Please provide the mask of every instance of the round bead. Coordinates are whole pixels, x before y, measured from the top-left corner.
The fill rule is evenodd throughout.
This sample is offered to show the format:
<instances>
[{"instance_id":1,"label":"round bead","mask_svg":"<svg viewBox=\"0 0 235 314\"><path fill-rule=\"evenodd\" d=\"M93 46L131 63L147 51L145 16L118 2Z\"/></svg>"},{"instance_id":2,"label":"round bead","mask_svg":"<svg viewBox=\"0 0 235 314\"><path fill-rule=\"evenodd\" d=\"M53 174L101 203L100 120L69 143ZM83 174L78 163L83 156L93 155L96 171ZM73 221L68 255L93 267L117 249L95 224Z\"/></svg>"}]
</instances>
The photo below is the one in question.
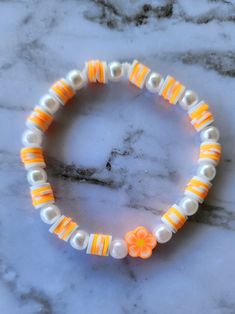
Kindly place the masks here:
<instances>
[{"instance_id":1,"label":"round bead","mask_svg":"<svg viewBox=\"0 0 235 314\"><path fill-rule=\"evenodd\" d=\"M220 136L219 130L215 127L213 126L209 126L207 127L201 132L200 137L201 135L201 140L204 141L210 141L217 142L219 140Z\"/></svg>"},{"instance_id":2,"label":"round bead","mask_svg":"<svg viewBox=\"0 0 235 314\"><path fill-rule=\"evenodd\" d=\"M183 98L179 101L180 105L183 109L188 110L191 106L195 105L198 101L198 97L196 93L190 90L186 90L186 93L185 91Z\"/></svg>"},{"instance_id":3,"label":"round bead","mask_svg":"<svg viewBox=\"0 0 235 314\"><path fill-rule=\"evenodd\" d=\"M109 64L109 79L110 81L114 81L114 82L119 80L121 79L123 75L123 71L122 64L118 62L115 61Z\"/></svg>"},{"instance_id":4,"label":"round bead","mask_svg":"<svg viewBox=\"0 0 235 314\"><path fill-rule=\"evenodd\" d=\"M75 91L81 89L83 87L84 83L84 77L82 72L77 70L73 70L69 72L66 78L68 82Z\"/></svg>"},{"instance_id":5,"label":"round bead","mask_svg":"<svg viewBox=\"0 0 235 314\"><path fill-rule=\"evenodd\" d=\"M123 76L128 77L129 77L131 70L131 64L127 62L124 62L123 64L122 62Z\"/></svg>"},{"instance_id":6,"label":"round bead","mask_svg":"<svg viewBox=\"0 0 235 314\"><path fill-rule=\"evenodd\" d=\"M172 237L172 233L164 224L160 224L160 225L156 227L153 231L153 233L157 240L157 242L161 243L165 243L169 241Z\"/></svg>"},{"instance_id":7,"label":"round bead","mask_svg":"<svg viewBox=\"0 0 235 314\"><path fill-rule=\"evenodd\" d=\"M42 208L40 212L40 216L43 222L47 224L53 224L61 215L60 209L55 205L53 204L51 204L46 207Z\"/></svg>"},{"instance_id":8,"label":"round bead","mask_svg":"<svg viewBox=\"0 0 235 314\"><path fill-rule=\"evenodd\" d=\"M114 258L118 259L122 259L126 257L128 253L128 250L126 242L122 239L115 239L111 242L110 249L110 255Z\"/></svg>"},{"instance_id":9,"label":"round bead","mask_svg":"<svg viewBox=\"0 0 235 314\"><path fill-rule=\"evenodd\" d=\"M163 81L163 77L159 74L155 72L152 72L148 78L146 82L146 87L150 92L154 93L158 92L161 86Z\"/></svg>"},{"instance_id":10,"label":"round bead","mask_svg":"<svg viewBox=\"0 0 235 314\"><path fill-rule=\"evenodd\" d=\"M29 129L25 131L22 136L22 142L24 146L29 147L40 147L42 142L42 136L40 132L36 130L29 130Z\"/></svg>"},{"instance_id":11,"label":"round bead","mask_svg":"<svg viewBox=\"0 0 235 314\"><path fill-rule=\"evenodd\" d=\"M43 169L39 167L35 167L31 169L30 169L28 173L27 174L27 179L30 185L34 186L35 185L46 183L47 179L47 175L44 169Z\"/></svg>"},{"instance_id":12,"label":"round bead","mask_svg":"<svg viewBox=\"0 0 235 314\"><path fill-rule=\"evenodd\" d=\"M57 112L60 106L59 102L53 97L51 95L47 94L41 98L40 102L40 106L47 112L52 115Z\"/></svg>"},{"instance_id":13,"label":"round bead","mask_svg":"<svg viewBox=\"0 0 235 314\"><path fill-rule=\"evenodd\" d=\"M199 165L197 172L197 175L202 177L205 178L210 181L213 180L216 174L216 171L215 166L209 163L201 163L203 164Z\"/></svg>"},{"instance_id":14,"label":"round bead","mask_svg":"<svg viewBox=\"0 0 235 314\"><path fill-rule=\"evenodd\" d=\"M73 248L78 250L82 250L86 248L88 244L89 239L89 235L86 231L78 229L79 230L76 230L70 239L70 243Z\"/></svg>"},{"instance_id":15,"label":"round bead","mask_svg":"<svg viewBox=\"0 0 235 314\"><path fill-rule=\"evenodd\" d=\"M196 213L198 209L198 202L195 200L189 197L184 197L179 203L180 208L181 208L184 215L189 216L190 216Z\"/></svg>"}]
</instances>

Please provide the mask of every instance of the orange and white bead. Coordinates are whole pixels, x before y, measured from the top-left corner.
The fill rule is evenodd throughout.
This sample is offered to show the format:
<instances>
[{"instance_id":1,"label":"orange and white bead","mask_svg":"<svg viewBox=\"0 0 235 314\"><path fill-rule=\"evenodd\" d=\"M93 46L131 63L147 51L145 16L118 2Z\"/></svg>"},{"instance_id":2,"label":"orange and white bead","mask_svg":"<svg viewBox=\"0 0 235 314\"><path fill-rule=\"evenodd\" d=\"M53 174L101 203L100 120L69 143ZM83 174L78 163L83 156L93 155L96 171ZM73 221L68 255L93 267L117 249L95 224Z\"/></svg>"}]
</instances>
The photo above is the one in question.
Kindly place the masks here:
<instances>
[{"instance_id":1,"label":"orange and white bead","mask_svg":"<svg viewBox=\"0 0 235 314\"><path fill-rule=\"evenodd\" d=\"M202 203L208 194L211 187L211 183L207 180L204 178L197 176L195 176L189 181L185 189L185 190L184 194L193 198L194 199L195 199L200 203Z\"/></svg>"},{"instance_id":2,"label":"orange and white bead","mask_svg":"<svg viewBox=\"0 0 235 314\"><path fill-rule=\"evenodd\" d=\"M33 206L37 209L49 204L51 204L55 202L53 191L51 186L50 183L44 183L44 184L33 186L30 187L32 202Z\"/></svg>"},{"instance_id":3,"label":"orange and white bead","mask_svg":"<svg viewBox=\"0 0 235 314\"><path fill-rule=\"evenodd\" d=\"M167 212L161 217L162 222L169 228L171 232L175 233L181 228L182 228L187 219L187 217L183 214L181 209L178 205L174 204L171 208L169 208Z\"/></svg>"},{"instance_id":4,"label":"orange and white bead","mask_svg":"<svg viewBox=\"0 0 235 314\"><path fill-rule=\"evenodd\" d=\"M201 143L200 148L199 162L208 162L213 164L216 165L219 163L221 156L221 144L217 142L212 142L209 141Z\"/></svg>"},{"instance_id":5,"label":"orange and white bead","mask_svg":"<svg viewBox=\"0 0 235 314\"><path fill-rule=\"evenodd\" d=\"M168 100L170 104L174 104L173 105L177 103L183 94L185 89L185 86L179 82L173 77L169 75L168 75L164 81L160 90L159 93L164 99Z\"/></svg>"},{"instance_id":6,"label":"orange and white bead","mask_svg":"<svg viewBox=\"0 0 235 314\"><path fill-rule=\"evenodd\" d=\"M203 101L202 101L189 109L188 113L191 123L198 132L200 131L212 123L214 120L212 113L209 110L209 105Z\"/></svg>"},{"instance_id":7,"label":"orange and white bead","mask_svg":"<svg viewBox=\"0 0 235 314\"><path fill-rule=\"evenodd\" d=\"M21 149L21 161L23 162L26 169L29 169L33 167L40 167L44 168L46 166L43 154L42 148L38 147L26 147Z\"/></svg>"},{"instance_id":8,"label":"orange and white bead","mask_svg":"<svg viewBox=\"0 0 235 314\"><path fill-rule=\"evenodd\" d=\"M203 101L199 101L198 95L193 91L186 89L184 85L168 74L165 79L157 72L151 71L150 68L136 60L131 63L127 62L122 63L115 61L108 64L104 61L96 60L89 60L81 71L77 69L72 70L63 78L55 82L44 96L39 100L39 104L28 117L26 123L28 129L23 133L22 142L24 146L21 150L21 159L27 171L27 178L30 188L33 206L40 211L41 220L50 226L49 232L56 235L59 239L70 242L71 247L78 251L86 250L87 254L102 256L111 256L117 259L124 259L127 255L144 259L149 258L157 244L167 243L177 231L182 228L188 217L196 213L199 207L199 203L203 202L213 184L209 183L216 176L216 167L221 157L221 146L218 142L220 135L219 131L215 126L211 125L214 120L213 116L209 109L209 105ZM71 100L79 90L89 83L97 83L104 84L109 81L117 82L124 78L140 89L145 88L150 92L161 96L172 105L178 104L182 108L187 111L190 121L196 131L200 132L201 141L197 172L195 176L188 182L181 200L169 208L161 218L161 222L150 233L145 226L139 226L126 233L124 238L114 238L110 235L95 233L90 234L86 231L79 228L79 226L73 219L62 214L60 209L55 203L55 198L51 185L47 182L46 165L42 149L42 136L51 124L57 111Z\"/></svg>"},{"instance_id":9,"label":"orange and white bead","mask_svg":"<svg viewBox=\"0 0 235 314\"><path fill-rule=\"evenodd\" d=\"M56 221L51 227L49 230L49 232L54 234L60 239L67 242L72 235L74 231L78 228L78 224L75 222L69 217L62 215Z\"/></svg>"},{"instance_id":10,"label":"orange and white bead","mask_svg":"<svg viewBox=\"0 0 235 314\"><path fill-rule=\"evenodd\" d=\"M31 113L26 122L26 125L30 128L35 128L41 131L41 132L45 132L49 127L51 124L53 120L53 116L42 108L38 106L37 105L32 113Z\"/></svg>"},{"instance_id":11,"label":"orange and white bead","mask_svg":"<svg viewBox=\"0 0 235 314\"><path fill-rule=\"evenodd\" d=\"M75 92L71 86L70 86L66 80L62 78L54 83L50 88L49 93L55 97L58 101L64 105L66 105L67 104L69 100L73 98L75 94Z\"/></svg>"},{"instance_id":12,"label":"orange and white bead","mask_svg":"<svg viewBox=\"0 0 235 314\"><path fill-rule=\"evenodd\" d=\"M87 248L87 254L97 255L102 256L108 256L112 239L112 236L110 235L98 234L90 234L89 240Z\"/></svg>"},{"instance_id":13,"label":"orange and white bead","mask_svg":"<svg viewBox=\"0 0 235 314\"><path fill-rule=\"evenodd\" d=\"M129 75L129 80L132 84L141 89L144 87L147 77L150 72L150 70L148 67L141 63L136 60L134 60L131 67Z\"/></svg>"},{"instance_id":14,"label":"orange and white bead","mask_svg":"<svg viewBox=\"0 0 235 314\"><path fill-rule=\"evenodd\" d=\"M90 83L99 83L103 84L107 83L108 79L108 70L107 63L103 61L97 60L88 60L90 61L86 62L85 67L87 75L87 78Z\"/></svg>"}]
</instances>

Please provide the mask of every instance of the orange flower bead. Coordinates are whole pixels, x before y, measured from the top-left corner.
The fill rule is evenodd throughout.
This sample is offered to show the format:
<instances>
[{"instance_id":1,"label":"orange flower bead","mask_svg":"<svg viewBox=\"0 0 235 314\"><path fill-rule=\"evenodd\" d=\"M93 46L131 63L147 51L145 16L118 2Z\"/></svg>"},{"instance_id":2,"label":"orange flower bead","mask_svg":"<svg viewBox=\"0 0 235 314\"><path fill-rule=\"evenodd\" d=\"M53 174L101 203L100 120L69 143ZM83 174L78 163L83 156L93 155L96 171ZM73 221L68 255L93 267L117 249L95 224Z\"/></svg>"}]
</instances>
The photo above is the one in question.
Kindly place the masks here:
<instances>
[{"instance_id":1,"label":"orange flower bead","mask_svg":"<svg viewBox=\"0 0 235 314\"><path fill-rule=\"evenodd\" d=\"M153 235L152 233L148 232L148 231L145 227L141 226L140 226L135 229L135 230L128 232L125 236L125 240L127 244L128 248L129 255L133 257L139 257L145 259L149 258L152 254L152 251L154 247L156 247L157 243L156 239Z\"/></svg>"}]
</instances>

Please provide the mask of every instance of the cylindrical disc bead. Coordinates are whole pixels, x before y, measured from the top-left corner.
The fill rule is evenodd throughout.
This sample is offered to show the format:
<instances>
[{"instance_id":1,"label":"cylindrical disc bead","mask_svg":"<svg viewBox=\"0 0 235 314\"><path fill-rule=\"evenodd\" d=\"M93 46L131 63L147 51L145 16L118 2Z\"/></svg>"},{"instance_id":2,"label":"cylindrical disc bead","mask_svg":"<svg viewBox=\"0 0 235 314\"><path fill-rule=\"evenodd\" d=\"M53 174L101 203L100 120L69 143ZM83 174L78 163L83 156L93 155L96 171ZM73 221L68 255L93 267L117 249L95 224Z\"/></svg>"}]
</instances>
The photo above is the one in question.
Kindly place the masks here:
<instances>
[{"instance_id":1,"label":"cylindrical disc bead","mask_svg":"<svg viewBox=\"0 0 235 314\"><path fill-rule=\"evenodd\" d=\"M195 176L189 181L185 189L184 194L187 196L191 197L196 200L200 203L202 203L208 194L209 191L211 187L212 186L210 182L204 178L197 176Z\"/></svg>"},{"instance_id":2,"label":"cylindrical disc bead","mask_svg":"<svg viewBox=\"0 0 235 314\"><path fill-rule=\"evenodd\" d=\"M150 69L146 66L145 65L140 63L136 60L134 60L131 67L129 75L129 81L136 86L141 89L142 89L145 84L147 77L150 72Z\"/></svg>"},{"instance_id":3,"label":"cylindrical disc bead","mask_svg":"<svg viewBox=\"0 0 235 314\"><path fill-rule=\"evenodd\" d=\"M78 224L75 222L69 217L62 215L56 221L51 227L49 230L49 232L54 234L59 238L62 240L67 242L70 238L75 230L78 228Z\"/></svg>"},{"instance_id":4,"label":"cylindrical disc bead","mask_svg":"<svg viewBox=\"0 0 235 314\"><path fill-rule=\"evenodd\" d=\"M97 255L102 256L107 256L109 255L110 245L112 240L112 236L111 235L97 234L91 234L89 238L89 242L87 248L87 254Z\"/></svg>"},{"instance_id":5,"label":"cylindrical disc bead","mask_svg":"<svg viewBox=\"0 0 235 314\"><path fill-rule=\"evenodd\" d=\"M49 127L53 120L53 116L49 113L45 111L42 107L36 106L34 110L27 119L26 124L29 128L35 128L41 131L41 132L45 132Z\"/></svg>"},{"instance_id":6,"label":"cylindrical disc bead","mask_svg":"<svg viewBox=\"0 0 235 314\"><path fill-rule=\"evenodd\" d=\"M25 131L22 136L22 142L24 146L29 147L40 147L42 142L42 136L41 132L40 132L36 129L29 129Z\"/></svg>"},{"instance_id":7,"label":"cylindrical disc bead","mask_svg":"<svg viewBox=\"0 0 235 314\"><path fill-rule=\"evenodd\" d=\"M86 231L79 229L77 229L72 235L70 239L70 243L73 248L77 250L82 250L86 249L87 246L89 241L89 235Z\"/></svg>"},{"instance_id":8,"label":"cylindrical disc bead","mask_svg":"<svg viewBox=\"0 0 235 314\"><path fill-rule=\"evenodd\" d=\"M180 207L175 204L170 208L169 208L167 212L161 217L162 222L168 227L171 232L175 233L183 226L187 219L187 217L182 213L182 209Z\"/></svg>"},{"instance_id":9,"label":"cylindrical disc bead","mask_svg":"<svg viewBox=\"0 0 235 314\"><path fill-rule=\"evenodd\" d=\"M101 83L103 84L107 83L108 79L108 67L106 62L98 60L88 60L90 61L86 62L85 67L87 75L88 81L91 83Z\"/></svg>"},{"instance_id":10,"label":"cylindrical disc bead","mask_svg":"<svg viewBox=\"0 0 235 314\"><path fill-rule=\"evenodd\" d=\"M216 142L207 141L200 144L200 151L199 162L207 162L217 165L220 160L221 156L221 144Z\"/></svg>"},{"instance_id":11,"label":"cylindrical disc bead","mask_svg":"<svg viewBox=\"0 0 235 314\"><path fill-rule=\"evenodd\" d=\"M159 224L155 229L154 227L153 233L156 238L158 243L165 243L169 241L172 237L172 232L171 232L169 227L168 227L164 224Z\"/></svg>"},{"instance_id":12,"label":"cylindrical disc bead","mask_svg":"<svg viewBox=\"0 0 235 314\"><path fill-rule=\"evenodd\" d=\"M66 80L62 78L62 79L59 80L52 85L49 91L49 93L53 95L58 101L64 105L67 104L70 99L74 97L75 93L73 89Z\"/></svg>"},{"instance_id":13,"label":"cylindrical disc bead","mask_svg":"<svg viewBox=\"0 0 235 314\"><path fill-rule=\"evenodd\" d=\"M159 94L161 96L165 99L169 101L169 103L173 105L176 104L181 97L184 92L185 88L185 86L179 82L173 77L168 75L162 85L160 89Z\"/></svg>"},{"instance_id":14,"label":"cylindrical disc bead","mask_svg":"<svg viewBox=\"0 0 235 314\"><path fill-rule=\"evenodd\" d=\"M31 189L31 194L33 206L37 209L49 204L51 204L55 202L53 191L51 185L48 183L44 183L44 184L33 186L31 186L30 191Z\"/></svg>"},{"instance_id":15,"label":"cylindrical disc bead","mask_svg":"<svg viewBox=\"0 0 235 314\"><path fill-rule=\"evenodd\" d=\"M59 208L55 205L54 204L50 204L46 206L42 208L41 208L40 212L40 216L43 222L47 224L52 224L61 216L61 212Z\"/></svg>"},{"instance_id":16,"label":"cylindrical disc bead","mask_svg":"<svg viewBox=\"0 0 235 314\"><path fill-rule=\"evenodd\" d=\"M201 103L195 105L191 108L189 109L188 113L191 123L198 132L202 130L213 122L214 120L212 113L207 109L209 109L209 105L203 101L199 102Z\"/></svg>"},{"instance_id":17,"label":"cylindrical disc bead","mask_svg":"<svg viewBox=\"0 0 235 314\"><path fill-rule=\"evenodd\" d=\"M36 167L36 166L44 168L46 166L43 154L42 148L38 147L27 147L21 149L21 159L24 164L25 168L28 169L32 167Z\"/></svg>"}]
</instances>

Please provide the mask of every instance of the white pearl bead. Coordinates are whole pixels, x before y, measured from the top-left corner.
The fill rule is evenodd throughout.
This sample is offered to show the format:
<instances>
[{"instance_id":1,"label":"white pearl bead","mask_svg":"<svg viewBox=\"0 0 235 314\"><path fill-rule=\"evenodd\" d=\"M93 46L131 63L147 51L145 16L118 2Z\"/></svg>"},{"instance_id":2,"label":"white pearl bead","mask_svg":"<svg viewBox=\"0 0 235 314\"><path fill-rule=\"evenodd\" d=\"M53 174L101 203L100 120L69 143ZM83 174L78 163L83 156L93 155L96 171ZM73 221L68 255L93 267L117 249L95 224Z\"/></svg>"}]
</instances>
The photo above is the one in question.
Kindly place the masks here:
<instances>
[{"instance_id":1,"label":"white pearl bead","mask_svg":"<svg viewBox=\"0 0 235 314\"><path fill-rule=\"evenodd\" d=\"M210 181L213 180L216 174L216 170L214 166L215 165L213 165L209 163L204 163L200 164L198 168L197 173L198 176L203 176L201 177L205 178Z\"/></svg>"},{"instance_id":2,"label":"white pearl bead","mask_svg":"<svg viewBox=\"0 0 235 314\"><path fill-rule=\"evenodd\" d=\"M196 213L198 209L198 203L197 201L193 199L188 197L183 197L179 203L180 208L181 208L184 215L189 216L190 216Z\"/></svg>"},{"instance_id":3,"label":"white pearl bead","mask_svg":"<svg viewBox=\"0 0 235 314\"><path fill-rule=\"evenodd\" d=\"M59 102L54 98L51 95L47 94L40 99L40 106L47 112L52 115L57 112L60 106Z\"/></svg>"},{"instance_id":4,"label":"white pearl bead","mask_svg":"<svg viewBox=\"0 0 235 314\"><path fill-rule=\"evenodd\" d=\"M150 92L154 93L158 92L161 86L163 81L163 77L159 74L155 72L152 72L148 78L146 82L146 87Z\"/></svg>"},{"instance_id":5,"label":"white pearl bead","mask_svg":"<svg viewBox=\"0 0 235 314\"><path fill-rule=\"evenodd\" d=\"M216 127L212 126L209 126L207 127L201 132L200 137L201 135L201 140L204 141L211 141L216 142L218 141L220 137L220 133L218 129Z\"/></svg>"},{"instance_id":6,"label":"white pearl bead","mask_svg":"<svg viewBox=\"0 0 235 314\"><path fill-rule=\"evenodd\" d=\"M77 70L73 70L68 73L66 78L68 82L75 91L81 89L83 86L85 82L84 77L82 72Z\"/></svg>"},{"instance_id":7,"label":"white pearl bead","mask_svg":"<svg viewBox=\"0 0 235 314\"><path fill-rule=\"evenodd\" d=\"M120 259L125 258L127 256L128 252L128 250L126 242L122 239L115 239L111 242L110 249L110 254L113 258Z\"/></svg>"},{"instance_id":8,"label":"white pearl bead","mask_svg":"<svg viewBox=\"0 0 235 314\"><path fill-rule=\"evenodd\" d=\"M29 130L29 129L25 131L22 136L22 142L24 146L29 147L40 147L42 142L42 136L40 132L36 130Z\"/></svg>"},{"instance_id":9,"label":"white pearl bead","mask_svg":"<svg viewBox=\"0 0 235 314\"><path fill-rule=\"evenodd\" d=\"M156 227L153 231L153 233L157 240L157 242L161 243L165 243L169 241L172 237L172 233L164 224L160 224L160 225Z\"/></svg>"},{"instance_id":10,"label":"white pearl bead","mask_svg":"<svg viewBox=\"0 0 235 314\"><path fill-rule=\"evenodd\" d=\"M122 62L123 76L130 78L129 77L131 71L132 65L130 63L126 62L124 62L123 64Z\"/></svg>"},{"instance_id":11,"label":"white pearl bead","mask_svg":"<svg viewBox=\"0 0 235 314\"><path fill-rule=\"evenodd\" d=\"M40 216L43 222L47 224L52 224L61 216L61 212L59 208L55 205L53 204L51 204L46 207L43 207L40 212Z\"/></svg>"},{"instance_id":12,"label":"white pearl bead","mask_svg":"<svg viewBox=\"0 0 235 314\"><path fill-rule=\"evenodd\" d=\"M195 105L198 101L198 97L196 93L190 90L186 90L183 97L180 101L179 103L182 108L186 110L188 110L191 106Z\"/></svg>"},{"instance_id":13,"label":"white pearl bead","mask_svg":"<svg viewBox=\"0 0 235 314\"><path fill-rule=\"evenodd\" d=\"M109 80L114 82L118 81L122 78L123 74L123 71L122 64L118 62L115 61L109 64Z\"/></svg>"},{"instance_id":14,"label":"white pearl bead","mask_svg":"<svg viewBox=\"0 0 235 314\"><path fill-rule=\"evenodd\" d=\"M47 179L47 175L44 169L43 169L39 167L35 167L31 169L30 169L28 173L27 174L27 179L30 185L36 185L46 183Z\"/></svg>"},{"instance_id":15,"label":"white pearl bead","mask_svg":"<svg viewBox=\"0 0 235 314\"><path fill-rule=\"evenodd\" d=\"M89 239L89 235L86 231L78 229L79 230L76 230L70 239L70 243L73 248L78 250L82 250L86 248L88 244Z\"/></svg>"}]
</instances>

